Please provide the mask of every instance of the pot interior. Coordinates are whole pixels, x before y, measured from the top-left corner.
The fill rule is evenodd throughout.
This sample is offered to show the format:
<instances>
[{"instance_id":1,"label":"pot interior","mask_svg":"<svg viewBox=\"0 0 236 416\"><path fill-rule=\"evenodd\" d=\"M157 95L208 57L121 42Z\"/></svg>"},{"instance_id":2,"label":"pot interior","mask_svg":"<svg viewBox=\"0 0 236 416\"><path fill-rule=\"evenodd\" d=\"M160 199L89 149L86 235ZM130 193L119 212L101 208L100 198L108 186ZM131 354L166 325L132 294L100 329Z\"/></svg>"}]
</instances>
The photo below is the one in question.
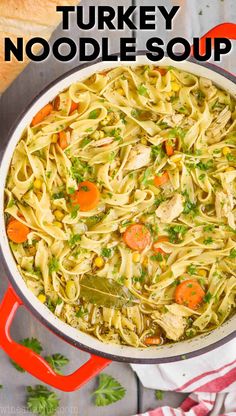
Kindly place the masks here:
<instances>
[{"instance_id":1,"label":"pot interior","mask_svg":"<svg viewBox=\"0 0 236 416\"><path fill-rule=\"evenodd\" d=\"M91 352L95 354L106 356L111 359L121 361L149 363L174 361L181 359L181 356L194 356L211 349L225 342L235 336L236 314L232 317L221 326L209 333L195 337L195 338L171 344L166 344L157 348L137 349L131 347L112 344L107 345L87 334L79 331L64 323L58 318L44 305L40 302L26 286L18 270L9 246L4 223L4 189L6 178L14 149L25 127L30 123L33 116L46 104L50 101L61 91L65 89L72 83L85 78L98 71L122 65L127 65L127 62L101 62L77 69L60 79L56 81L45 91L36 98L21 118L10 137L0 168L0 205L1 209L0 222L0 241L4 257L10 272L9 278L17 292L24 302L40 320L63 338L80 348ZM218 86L234 95L236 94L236 86L234 82L230 80L231 76L225 72L223 75L215 71L213 66L203 66L198 64L191 60L179 63L175 62L168 58L164 58L159 64L167 66L171 65L194 74L205 77L213 81ZM139 55L135 62L129 63L130 66L151 64L145 55Z\"/></svg>"}]
</instances>

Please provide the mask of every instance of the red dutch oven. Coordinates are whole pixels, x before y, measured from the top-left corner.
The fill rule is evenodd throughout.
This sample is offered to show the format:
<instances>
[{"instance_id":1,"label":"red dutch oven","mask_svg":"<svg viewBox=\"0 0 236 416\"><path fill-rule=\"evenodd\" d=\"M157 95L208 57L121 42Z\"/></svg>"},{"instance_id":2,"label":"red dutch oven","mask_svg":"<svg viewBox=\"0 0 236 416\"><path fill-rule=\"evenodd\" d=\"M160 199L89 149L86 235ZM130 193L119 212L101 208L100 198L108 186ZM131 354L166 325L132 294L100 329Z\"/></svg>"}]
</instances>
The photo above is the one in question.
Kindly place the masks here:
<instances>
[{"instance_id":1,"label":"red dutch oven","mask_svg":"<svg viewBox=\"0 0 236 416\"><path fill-rule=\"evenodd\" d=\"M38 379L47 384L64 391L72 391L79 388L113 361L130 362L144 364L150 364L165 363L180 360L183 355L187 358L199 355L227 342L236 335L236 314L224 324L210 333L198 336L192 339L182 341L178 343L143 349L119 345L108 345L91 336L71 327L57 318L53 313L34 296L26 286L18 270L9 246L4 223L4 188L8 170L15 147L25 127L29 125L35 113L56 96L58 92L66 88L72 83L85 78L96 72L120 65L126 65L126 62L110 63L100 61L95 63L81 66L67 73L48 86L40 95L35 98L29 107L17 121L9 136L8 145L4 153L0 168L0 242L10 284L0 307L0 345L10 358ZM20 306L24 306L48 328L64 340L83 351L90 353L90 357L88 361L72 374L64 376L55 373L46 361L40 356L29 349L15 342L10 335L10 328L16 312ZM159 63L164 66L171 65L194 74L210 79L217 85L223 89L229 91L231 95L236 94L236 77L212 64L199 63L192 58L181 63L177 63L166 57ZM201 49L204 53L205 38L209 37L213 39L217 37L236 39L236 24L227 23L218 26L207 33L201 40ZM143 52L139 52L136 61L128 65L146 65L150 63Z\"/></svg>"}]
</instances>

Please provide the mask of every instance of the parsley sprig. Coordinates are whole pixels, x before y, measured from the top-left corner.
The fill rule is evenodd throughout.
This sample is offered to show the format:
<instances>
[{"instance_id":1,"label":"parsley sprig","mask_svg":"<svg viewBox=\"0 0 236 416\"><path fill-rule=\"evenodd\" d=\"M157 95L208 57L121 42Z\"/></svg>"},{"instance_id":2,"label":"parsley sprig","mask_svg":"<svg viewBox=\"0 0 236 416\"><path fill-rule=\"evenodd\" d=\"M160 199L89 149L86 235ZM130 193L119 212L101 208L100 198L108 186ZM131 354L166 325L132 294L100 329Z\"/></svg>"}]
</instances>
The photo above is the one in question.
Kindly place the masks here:
<instances>
[{"instance_id":1,"label":"parsley sprig","mask_svg":"<svg viewBox=\"0 0 236 416\"><path fill-rule=\"evenodd\" d=\"M27 407L29 411L40 416L54 416L59 406L59 399L55 393L49 390L46 386L41 385L37 385L34 387L28 386L27 389L28 394L26 401Z\"/></svg>"},{"instance_id":2,"label":"parsley sprig","mask_svg":"<svg viewBox=\"0 0 236 416\"><path fill-rule=\"evenodd\" d=\"M122 387L120 383L111 376L103 373L99 375L99 383L98 388L91 394L95 396L95 402L96 406L105 406L116 402L120 400L125 396L126 390Z\"/></svg>"},{"instance_id":3,"label":"parsley sprig","mask_svg":"<svg viewBox=\"0 0 236 416\"><path fill-rule=\"evenodd\" d=\"M45 359L56 373L61 374L62 374L61 369L61 368L65 366L69 363L69 359L61 354L60 353L56 353L45 357Z\"/></svg>"}]
</instances>

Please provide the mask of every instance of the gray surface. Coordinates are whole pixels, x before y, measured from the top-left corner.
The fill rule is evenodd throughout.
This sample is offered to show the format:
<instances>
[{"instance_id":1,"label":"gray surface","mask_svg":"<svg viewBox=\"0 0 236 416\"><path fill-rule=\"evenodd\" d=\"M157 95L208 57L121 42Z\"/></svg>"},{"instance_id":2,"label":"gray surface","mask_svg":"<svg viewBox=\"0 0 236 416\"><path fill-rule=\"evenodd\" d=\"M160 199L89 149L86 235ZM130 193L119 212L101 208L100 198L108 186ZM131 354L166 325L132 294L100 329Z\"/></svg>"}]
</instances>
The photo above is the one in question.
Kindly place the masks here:
<instances>
[{"instance_id":1,"label":"gray surface","mask_svg":"<svg viewBox=\"0 0 236 416\"><path fill-rule=\"evenodd\" d=\"M163 401L156 401L153 390L143 388L137 381L136 377L127 364L113 363L107 368L106 372L115 376L127 389L126 397L122 401L105 408L96 408L92 403L91 394L97 381L93 380L76 393L59 393L61 400L60 415L65 416L73 415L84 416L126 416L162 405L171 405L176 408L186 395L169 392L165 393ZM216 24L225 21L236 21L236 15L235 0L196 0L176 1L164 0L158 4L169 6L173 4L186 4L175 20L174 30L166 35L163 31L163 24L161 18L158 28L158 33L148 32L137 35L139 49L145 48L146 38L157 35L167 40L171 37L179 35L189 38L203 34ZM63 64L50 57L45 64L30 64L24 72L14 83L2 97L0 104L1 151L3 151L9 129L17 116L22 112L24 108L41 89L51 81L68 70L78 65L77 59L69 63ZM71 364L67 367L68 372L74 370L87 358L87 354L83 353L63 342L45 328L31 316L29 312L21 308L16 317L12 329L12 335L16 340L33 336L39 338L44 346L44 354L59 352L64 353L70 360ZM4 353L0 350L0 384L4 384L4 389L0 391L0 414L15 415L29 414L24 407L24 386L38 384L37 380L27 374L18 373L12 366ZM102 36L112 36L112 52L119 50L119 38L122 34L104 32L99 34L95 29L92 36L98 40ZM0 262L0 300L7 286L7 279ZM235 71L235 58L232 54L226 58L222 64L228 70ZM69 34L75 41L79 36L88 35L80 31L74 26ZM158 5L155 0L137 0L138 4ZM131 5L129 0L120 0L119 5ZM54 39L62 35L59 27L52 38ZM92 3L87 0L81 2L85 7ZM110 0L109 4L114 6L118 3L114 0ZM95 4L104 4L104 0L99 0Z\"/></svg>"}]
</instances>

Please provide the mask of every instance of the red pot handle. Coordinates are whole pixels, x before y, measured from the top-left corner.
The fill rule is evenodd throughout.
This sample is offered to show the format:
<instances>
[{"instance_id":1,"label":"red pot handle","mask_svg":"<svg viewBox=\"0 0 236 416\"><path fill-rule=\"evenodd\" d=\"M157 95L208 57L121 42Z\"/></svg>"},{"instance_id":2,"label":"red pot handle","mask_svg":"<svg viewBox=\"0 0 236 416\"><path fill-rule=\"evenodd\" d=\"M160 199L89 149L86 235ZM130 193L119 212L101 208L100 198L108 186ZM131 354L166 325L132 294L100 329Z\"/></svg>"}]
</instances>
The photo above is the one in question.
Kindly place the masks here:
<instances>
[{"instance_id":1,"label":"red pot handle","mask_svg":"<svg viewBox=\"0 0 236 416\"><path fill-rule=\"evenodd\" d=\"M0 306L0 345L10 358L32 375L48 385L67 392L73 391L79 388L100 372L103 369L111 362L110 360L100 357L92 355L89 360L73 373L65 376L57 374L42 357L31 350L30 349L19 344L12 339L10 335L10 329L13 319L18 307L22 306L22 302L15 293L11 287L9 287Z\"/></svg>"},{"instance_id":2,"label":"red pot handle","mask_svg":"<svg viewBox=\"0 0 236 416\"><path fill-rule=\"evenodd\" d=\"M208 38L214 39L218 37L222 37L227 38L234 40L236 40L236 24L232 23L223 23L216 26L210 30L204 35L200 38L200 53L203 54L205 53L205 39ZM193 54L193 48L192 46L192 50L191 54Z\"/></svg>"}]
</instances>

